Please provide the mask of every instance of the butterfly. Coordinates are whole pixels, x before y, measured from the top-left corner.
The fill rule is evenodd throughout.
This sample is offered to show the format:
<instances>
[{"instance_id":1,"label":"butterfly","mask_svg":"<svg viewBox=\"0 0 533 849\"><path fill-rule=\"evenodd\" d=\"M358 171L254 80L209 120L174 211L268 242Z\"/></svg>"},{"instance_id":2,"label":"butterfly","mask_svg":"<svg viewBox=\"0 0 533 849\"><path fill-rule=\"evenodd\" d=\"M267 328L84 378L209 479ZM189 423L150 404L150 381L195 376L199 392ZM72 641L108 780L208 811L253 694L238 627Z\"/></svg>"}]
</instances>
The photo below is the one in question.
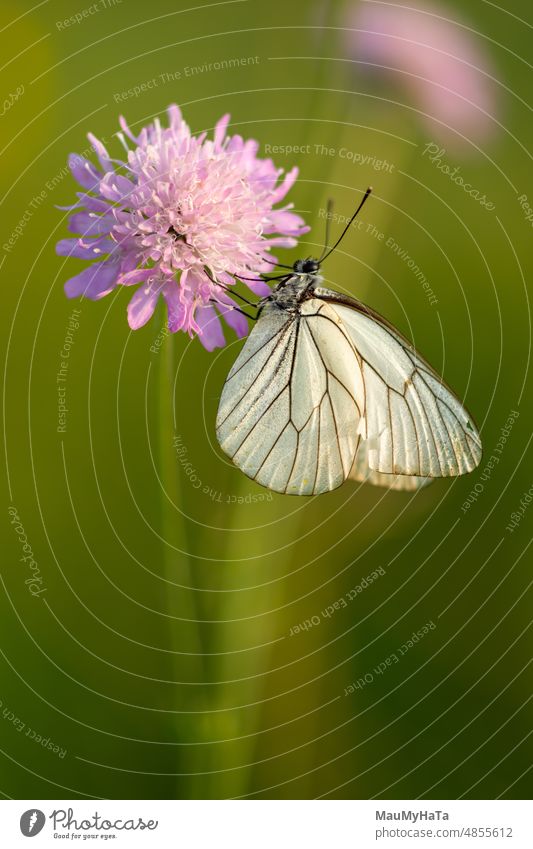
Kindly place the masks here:
<instances>
[{"instance_id":1,"label":"butterfly","mask_svg":"<svg viewBox=\"0 0 533 849\"><path fill-rule=\"evenodd\" d=\"M252 480L279 493L310 496L336 489L348 478L397 489L414 490L435 478L462 475L478 467L482 454L481 439L470 415L433 369L386 319L355 298L325 287L320 273L321 262L336 248L369 195L370 187L335 245L318 259L297 260L281 278L268 296L259 301L255 325L227 377L221 394L216 423L217 438L224 452Z\"/></svg>"}]
</instances>

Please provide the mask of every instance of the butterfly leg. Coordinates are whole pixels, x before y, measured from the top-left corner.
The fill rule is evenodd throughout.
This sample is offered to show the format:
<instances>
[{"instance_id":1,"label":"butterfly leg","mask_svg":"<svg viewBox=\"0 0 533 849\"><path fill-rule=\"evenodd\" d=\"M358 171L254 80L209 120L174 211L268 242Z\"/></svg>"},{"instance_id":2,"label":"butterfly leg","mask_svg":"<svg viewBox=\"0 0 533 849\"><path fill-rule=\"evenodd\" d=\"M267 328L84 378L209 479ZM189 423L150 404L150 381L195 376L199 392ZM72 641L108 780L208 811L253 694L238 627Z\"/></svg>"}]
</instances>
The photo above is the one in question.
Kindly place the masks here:
<instances>
[{"instance_id":1,"label":"butterfly leg","mask_svg":"<svg viewBox=\"0 0 533 849\"><path fill-rule=\"evenodd\" d=\"M258 316L254 316L249 314L237 306L233 306L225 305L230 309L239 313L253 321L257 321ZM220 305L220 302L215 299L211 298L209 302Z\"/></svg>"},{"instance_id":2,"label":"butterfly leg","mask_svg":"<svg viewBox=\"0 0 533 849\"><path fill-rule=\"evenodd\" d=\"M204 266L204 270L209 279L216 285L223 289L233 296L238 298L245 303L253 308L257 308L258 305L245 298L245 297L236 292L232 290L227 286L214 278L207 267Z\"/></svg>"}]
</instances>

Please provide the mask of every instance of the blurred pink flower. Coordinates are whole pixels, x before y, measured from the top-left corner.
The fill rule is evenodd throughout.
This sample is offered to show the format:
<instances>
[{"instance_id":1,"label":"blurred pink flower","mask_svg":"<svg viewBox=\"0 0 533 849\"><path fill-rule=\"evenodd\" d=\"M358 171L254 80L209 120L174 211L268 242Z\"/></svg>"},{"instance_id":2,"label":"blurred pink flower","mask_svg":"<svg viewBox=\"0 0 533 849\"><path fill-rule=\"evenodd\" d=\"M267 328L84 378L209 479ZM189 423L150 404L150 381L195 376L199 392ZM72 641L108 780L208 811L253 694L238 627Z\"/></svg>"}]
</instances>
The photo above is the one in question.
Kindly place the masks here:
<instances>
[{"instance_id":1,"label":"blurred pink flower","mask_svg":"<svg viewBox=\"0 0 533 849\"><path fill-rule=\"evenodd\" d=\"M475 37L461 26L446 19L451 11L432 3L418 3L409 1L406 5L370 0L362 0L356 4L350 1L344 18L346 51L351 58L375 67L368 67L369 72L375 70L381 72L398 85L407 88L415 104L423 113L433 132L451 142L457 138L455 131L474 141L484 140L496 126L491 117L495 108L493 84L489 74L489 64L484 52L475 41Z\"/></svg>"},{"instance_id":2,"label":"blurred pink flower","mask_svg":"<svg viewBox=\"0 0 533 849\"><path fill-rule=\"evenodd\" d=\"M231 286L234 275L252 278L271 269L275 259L269 252L272 247L294 247L297 236L309 229L289 205L274 209L297 179L296 167L284 176L271 160L257 158L258 142L225 135L230 116L226 115L217 123L212 142L204 134L193 137L177 106L169 107L169 128L163 128L157 120L135 136L122 117L120 137L127 151L127 162L112 159L101 142L89 133L90 140L100 163L100 170L83 157L72 155L68 161L73 175L84 190L71 210L69 229L80 236L59 241L55 250L61 255L98 260L64 284L67 297L83 296L97 301L120 285L138 287L128 305L128 319L131 329L138 329L151 318L160 295L166 300L171 332L182 330L197 336L208 350L225 345L219 314L239 336L246 335L249 325L225 290L210 278ZM255 294L267 294L269 289L261 279L251 280L246 283ZM128 149L123 133L134 146Z\"/></svg>"}]
</instances>

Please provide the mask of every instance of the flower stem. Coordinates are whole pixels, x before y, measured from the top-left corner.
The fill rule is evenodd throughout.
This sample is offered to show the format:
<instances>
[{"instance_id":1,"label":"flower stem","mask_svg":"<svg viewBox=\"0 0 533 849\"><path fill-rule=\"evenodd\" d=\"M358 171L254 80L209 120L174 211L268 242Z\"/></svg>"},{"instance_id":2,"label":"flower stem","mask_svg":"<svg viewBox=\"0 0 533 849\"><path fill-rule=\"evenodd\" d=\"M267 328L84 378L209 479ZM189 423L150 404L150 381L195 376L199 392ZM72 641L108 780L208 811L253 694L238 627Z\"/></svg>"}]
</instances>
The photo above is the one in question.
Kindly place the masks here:
<instances>
[{"instance_id":1,"label":"flower stem","mask_svg":"<svg viewBox=\"0 0 533 849\"><path fill-rule=\"evenodd\" d=\"M161 482L161 535L163 539L163 575L167 582L165 588L169 618L169 646L173 653L173 680L193 683L174 684L169 709L178 711L175 722L175 741L190 744L197 736L195 719L197 711L203 703L205 687L205 663L201 618L190 555L190 544L184 500L175 456L174 443L173 388L176 361L174 351L174 335L169 333L159 355L158 393L159 397L159 474ZM177 747L177 773L204 771L204 746ZM195 779L178 778L176 784L176 798L202 798L202 776ZM188 715L187 710L194 712Z\"/></svg>"}]
</instances>

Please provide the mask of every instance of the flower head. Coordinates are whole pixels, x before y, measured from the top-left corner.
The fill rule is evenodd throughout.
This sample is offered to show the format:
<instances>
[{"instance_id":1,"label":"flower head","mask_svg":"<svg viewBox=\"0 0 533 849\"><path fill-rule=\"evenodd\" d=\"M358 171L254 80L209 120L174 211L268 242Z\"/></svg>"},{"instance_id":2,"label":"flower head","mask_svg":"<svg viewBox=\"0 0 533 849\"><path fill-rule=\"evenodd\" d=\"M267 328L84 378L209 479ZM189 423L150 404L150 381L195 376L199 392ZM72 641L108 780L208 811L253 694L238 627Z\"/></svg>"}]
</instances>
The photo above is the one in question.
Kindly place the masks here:
<instances>
[{"instance_id":1,"label":"flower head","mask_svg":"<svg viewBox=\"0 0 533 849\"><path fill-rule=\"evenodd\" d=\"M58 242L57 253L96 261L64 284L67 296L100 299L120 285L137 287L128 305L129 326L136 330L149 320L161 295L167 303L170 331L183 330L197 335L208 350L225 345L219 315L240 337L247 333L248 325L223 287L234 283L233 275L250 278L246 283L255 294L267 294L269 289L259 275L270 270L277 260L269 253L273 247L294 247L297 236L308 230L301 218L292 211L292 204L273 209L283 199L298 176L296 167L284 176L271 160L257 158L258 142L226 134L229 116L224 116L216 125L213 141L205 133L193 137L177 106L168 108L169 126L164 129L157 119L135 136L121 117L122 133L117 133L127 151L127 161L112 160L103 144L90 133L89 138L101 168L75 154L69 158L70 171L84 190L78 193L78 202L70 208L69 229L78 236Z\"/></svg>"},{"instance_id":2,"label":"flower head","mask_svg":"<svg viewBox=\"0 0 533 849\"><path fill-rule=\"evenodd\" d=\"M407 89L433 131L448 141L454 141L454 130L474 140L484 139L495 126L491 114L494 110L493 93L486 56L463 26L446 19L443 8L428 2L416 4L415 0L411 0L408 6L394 3L349 3L345 20L347 28L345 32L346 53L370 69L376 69Z\"/></svg>"}]
</instances>

